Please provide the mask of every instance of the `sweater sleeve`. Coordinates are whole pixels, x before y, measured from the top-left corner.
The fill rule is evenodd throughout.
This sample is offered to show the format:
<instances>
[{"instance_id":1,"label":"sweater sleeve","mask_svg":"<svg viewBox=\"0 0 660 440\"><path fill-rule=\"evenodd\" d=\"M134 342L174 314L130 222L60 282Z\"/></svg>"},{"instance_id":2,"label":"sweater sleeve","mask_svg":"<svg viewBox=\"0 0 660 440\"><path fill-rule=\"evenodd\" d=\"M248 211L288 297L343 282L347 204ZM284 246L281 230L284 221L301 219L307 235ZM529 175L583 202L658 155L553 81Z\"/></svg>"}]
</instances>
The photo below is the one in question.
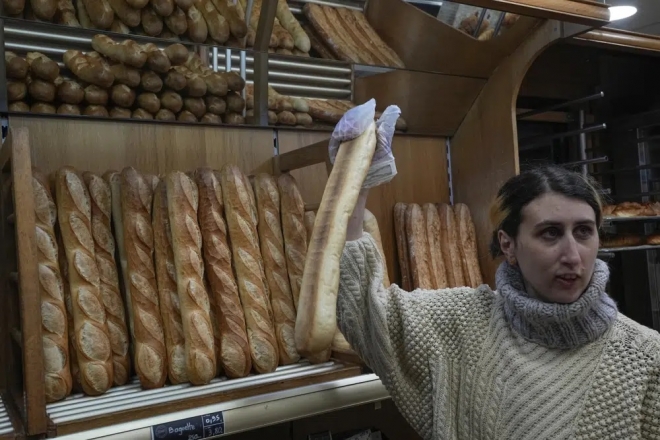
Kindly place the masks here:
<instances>
[{"instance_id":1,"label":"sweater sleeve","mask_svg":"<svg viewBox=\"0 0 660 440\"><path fill-rule=\"evenodd\" d=\"M432 438L433 414L433 388L429 366L429 349L424 331L428 330L426 308L415 304L415 296L424 297L418 293L412 294L404 291L394 285L387 289L383 288L383 271L382 258L372 237L366 233L359 240L347 242L341 259L337 311L338 326L352 347L373 371L378 375L402 413L417 432L425 438Z\"/></svg>"},{"instance_id":2,"label":"sweater sleeve","mask_svg":"<svg viewBox=\"0 0 660 440\"><path fill-rule=\"evenodd\" d=\"M660 440L660 366L657 366L650 379L645 397L642 405L641 436L643 440Z\"/></svg>"}]
</instances>

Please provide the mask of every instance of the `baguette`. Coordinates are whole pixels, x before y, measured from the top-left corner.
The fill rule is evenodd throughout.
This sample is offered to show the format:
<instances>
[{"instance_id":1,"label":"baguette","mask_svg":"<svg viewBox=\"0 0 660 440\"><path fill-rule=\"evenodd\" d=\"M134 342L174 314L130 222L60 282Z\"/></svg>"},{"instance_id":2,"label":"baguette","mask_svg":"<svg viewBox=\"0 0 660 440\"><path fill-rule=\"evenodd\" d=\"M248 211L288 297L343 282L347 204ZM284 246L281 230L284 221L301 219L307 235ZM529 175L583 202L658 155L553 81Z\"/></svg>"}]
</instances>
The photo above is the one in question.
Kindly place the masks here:
<instances>
[{"instance_id":1,"label":"baguette","mask_svg":"<svg viewBox=\"0 0 660 440\"><path fill-rule=\"evenodd\" d=\"M253 46L256 35L256 30L258 26L262 4L262 0L253 0L252 11L250 18L249 27L247 35L247 42L248 46ZM269 42L269 47L274 48L279 45L279 40L276 35L272 31ZM247 13L247 0L239 0L242 8Z\"/></svg>"},{"instance_id":2,"label":"baguette","mask_svg":"<svg viewBox=\"0 0 660 440\"><path fill-rule=\"evenodd\" d=\"M14 53L9 51L5 51L5 65L7 78L11 79L22 80L26 78L29 69L29 65L26 59L18 56Z\"/></svg>"},{"instance_id":3,"label":"baguette","mask_svg":"<svg viewBox=\"0 0 660 440\"><path fill-rule=\"evenodd\" d=\"M82 0L86 12L93 25L100 29L109 29L114 21L114 13L107 0Z\"/></svg>"},{"instance_id":4,"label":"baguette","mask_svg":"<svg viewBox=\"0 0 660 440\"><path fill-rule=\"evenodd\" d=\"M291 289L288 276L280 217L280 198L276 178L267 174L259 174L254 179L254 188L258 211L258 231L267 282L270 292L275 328L275 335L278 343L280 364L285 366L299 361L300 357L295 348L294 330L296 315Z\"/></svg>"},{"instance_id":5,"label":"baguette","mask_svg":"<svg viewBox=\"0 0 660 440\"><path fill-rule=\"evenodd\" d=\"M221 172L221 184L231 245L241 300L244 311L253 365L257 373L273 372L279 363L277 342L274 336L274 327L271 307L268 296L256 227L255 207L251 197L251 189L241 171L236 166L226 165Z\"/></svg>"},{"instance_id":6,"label":"baguette","mask_svg":"<svg viewBox=\"0 0 660 440\"><path fill-rule=\"evenodd\" d=\"M181 26L180 15L171 14L170 19L164 22L163 18L156 13L150 5L149 5L142 9L141 10L141 20L144 33L149 36L158 36L163 32L164 24L168 24L168 28L177 35L180 35L176 32L184 33L186 29L186 26L182 26L182 31Z\"/></svg>"},{"instance_id":7,"label":"baguette","mask_svg":"<svg viewBox=\"0 0 660 440\"><path fill-rule=\"evenodd\" d=\"M442 250L443 258L447 274L448 287L461 287L466 285L463 275L463 270L460 252L458 248L459 244L455 217L453 209L448 205L443 203L437 205L441 223L441 239L440 246Z\"/></svg>"},{"instance_id":8,"label":"baguette","mask_svg":"<svg viewBox=\"0 0 660 440\"><path fill-rule=\"evenodd\" d=\"M102 394L111 387L113 379L113 369L111 343L108 334L107 320L102 298L99 291L99 273L94 256L94 244L91 227L91 208L90 197L82 179L75 170L69 167L58 169L56 176L56 194L58 218L69 269L74 269L68 271L74 327L75 342L79 366L81 387L85 393L92 396Z\"/></svg>"},{"instance_id":9,"label":"baguette","mask_svg":"<svg viewBox=\"0 0 660 440\"><path fill-rule=\"evenodd\" d=\"M167 17L165 17L164 21L168 29L176 35L184 35L187 30L187 18L185 13L182 9L177 7L171 15Z\"/></svg>"},{"instance_id":10,"label":"baguette","mask_svg":"<svg viewBox=\"0 0 660 440\"><path fill-rule=\"evenodd\" d=\"M246 377L249 373L252 365L244 314L232 267L232 261L228 243L227 228L224 217L224 205L219 172L201 168L194 173L199 192L199 207L198 218L202 234L205 265L210 288L210 299L212 315L217 323L218 335L215 344L217 362L221 364L226 376L230 378Z\"/></svg>"},{"instance_id":11,"label":"baguette","mask_svg":"<svg viewBox=\"0 0 660 440\"><path fill-rule=\"evenodd\" d=\"M169 17L173 12L175 7L174 0L150 0L150 3L155 12L159 15L163 17Z\"/></svg>"},{"instance_id":12,"label":"baguette","mask_svg":"<svg viewBox=\"0 0 660 440\"><path fill-rule=\"evenodd\" d=\"M476 241L476 235L474 226L468 206L458 202L454 207L457 226L458 238L458 247L460 252L464 270L464 279L469 286L475 288L479 287L483 282L479 262Z\"/></svg>"},{"instance_id":13,"label":"baguette","mask_svg":"<svg viewBox=\"0 0 660 440\"><path fill-rule=\"evenodd\" d=\"M184 383L189 381L187 372L185 352L185 338L183 330L175 267L167 199L166 182L160 181L154 194L152 223L154 235L155 266L157 279L158 292L167 353L168 376L171 383L176 384Z\"/></svg>"},{"instance_id":14,"label":"baguette","mask_svg":"<svg viewBox=\"0 0 660 440\"><path fill-rule=\"evenodd\" d=\"M272 31L277 37L279 41L279 46L276 51L278 53L283 53L280 51L286 51L290 54L295 45L293 37L289 31L288 31L282 26L277 18L275 18Z\"/></svg>"},{"instance_id":15,"label":"baguette","mask_svg":"<svg viewBox=\"0 0 660 440\"><path fill-rule=\"evenodd\" d=\"M55 81L60 76L60 70L58 64L42 53L36 52L27 52L26 60L30 68L30 73L35 77L51 83Z\"/></svg>"},{"instance_id":16,"label":"baguette","mask_svg":"<svg viewBox=\"0 0 660 440\"><path fill-rule=\"evenodd\" d=\"M315 212L313 211L306 211L304 217L304 223L306 231L306 238L308 246L311 240L311 236L313 229L316 216Z\"/></svg>"},{"instance_id":17,"label":"baguette","mask_svg":"<svg viewBox=\"0 0 660 440\"><path fill-rule=\"evenodd\" d=\"M341 144L327 183L316 218L304 271L297 312L297 318L295 330L297 351L304 355L319 353L330 347L336 332L336 301L339 282L339 263L346 239L346 230L349 219L356 205L359 191L368 171L376 145L375 123L371 123L367 129L358 138Z\"/></svg>"},{"instance_id":18,"label":"baguette","mask_svg":"<svg viewBox=\"0 0 660 440\"><path fill-rule=\"evenodd\" d=\"M311 45L309 37L300 25L297 19L294 17L289 8L286 0L278 0L276 14L277 18L282 26L290 33L293 38L295 46L303 52L309 52Z\"/></svg>"},{"instance_id":19,"label":"baguette","mask_svg":"<svg viewBox=\"0 0 660 440\"><path fill-rule=\"evenodd\" d=\"M121 217L123 225L123 234L125 258L125 292L134 351L134 366L143 388L147 389L163 387L167 373L166 356L162 320L160 314L153 260L153 230L151 224L151 215L153 192L150 184L135 169L128 167L122 171L120 183Z\"/></svg>"},{"instance_id":20,"label":"baguette","mask_svg":"<svg viewBox=\"0 0 660 440\"><path fill-rule=\"evenodd\" d=\"M295 307L299 310L299 299L303 276L308 245L304 216L304 203L295 179L292 175L286 173L278 176L278 187L280 192L281 218L288 274Z\"/></svg>"},{"instance_id":21,"label":"baguette","mask_svg":"<svg viewBox=\"0 0 660 440\"><path fill-rule=\"evenodd\" d=\"M97 27L91 20L85 8L83 0L76 0L76 7L78 15L78 19L80 23L82 28L87 29L96 29Z\"/></svg>"},{"instance_id":22,"label":"baguette","mask_svg":"<svg viewBox=\"0 0 660 440\"><path fill-rule=\"evenodd\" d=\"M385 43L369 23L366 18L364 12L346 8L339 8L340 14L344 18L346 23L353 29L357 31L357 40L362 42L376 53L378 59L388 66L401 68L405 68L405 65L396 52Z\"/></svg>"},{"instance_id":23,"label":"baguette","mask_svg":"<svg viewBox=\"0 0 660 440\"><path fill-rule=\"evenodd\" d=\"M212 0L213 4L219 13L227 20L231 35L238 39L243 39L247 34L247 26L244 18L241 17L237 7L231 0Z\"/></svg>"},{"instance_id":24,"label":"baguette","mask_svg":"<svg viewBox=\"0 0 660 440\"><path fill-rule=\"evenodd\" d=\"M183 172L172 172L166 177L167 197L172 243L181 313L181 317L185 339L185 350L186 366L190 382L195 385L208 384L216 374L216 361L208 293L205 286L204 273L204 264L202 258L202 238L197 220L198 214L199 197L196 184Z\"/></svg>"},{"instance_id":25,"label":"baguette","mask_svg":"<svg viewBox=\"0 0 660 440\"><path fill-rule=\"evenodd\" d=\"M128 4L126 0L108 0L110 6L116 15L121 21L125 25L129 27L136 27L140 24L141 18L141 14L140 10L133 8Z\"/></svg>"},{"instance_id":26,"label":"baguette","mask_svg":"<svg viewBox=\"0 0 660 440\"><path fill-rule=\"evenodd\" d=\"M434 204L428 203L423 205L423 212L425 228L428 242L428 262L434 289L443 289L448 287L447 275L441 248L441 226L438 211Z\"/></svg>"},{"instance_id":27,"label":"baguette","mask_svg":"<svg viewBox=\"0 0 660 440\"><path fill-rule=\"evenodd\" d=\"M406 234L405 222L407 205L403 203L396 203L394 207L394 225L397 244L397 252L401 276L401 284L404 291L412 291L413 289L408 250L408 240Z\"/></svg>"},{"instance_id":28,"label":"baguette","mask_svg":"<svg viewBox=\"0 0 660 440\"><path fill-rule=\"evenodd\" d=\"M79 51L71 50L67 50L63 56L64 65L77 77L83 81L104 88L110 87L114 81L114 76L108 66L99 60L90 57L85 55Z\"/></svg>"},{"instance_id":29,"label":"baguette","mask_svg":"<svg viewBox=\"0 0 660 440\"><path fill-rule=\"evenodd\" d=\"M137 68L142 68L145 64L147 60L147 53L135 42L131 40L126 40L121 43L114 42L108 35L98 34L92 38L92 47L98 52L111 60Z\"/></svg>"},{"instance_id":30,"label":"baguette","mask_svg":"<svg viewBox=\"0 0 660 440\"><path fill-rule=\"evenodd\" d=\"M94 241L95 258L100 277L100 291L107 317L107 323L112 352L114 385L124 385L128 380L130 376L129 337L126 323L123 300L120 292L116 261L115 260L115 246L111 228L111 192L109 184L100 177L94 174L87 172L83 175L90 195L92 234Z\"/></svg>"},{"instance_id":31,"label":"baguette","mask_svg":"<svg viewBox=\"0 0 660 440\"><path fill-rule=\"evenodd\" d=\"M77 18L75 9L71 0L57 0L56 5L57 10L55 15L55 19L56 23L72 27L80 28L81 25Z\"/></svg>"},{"instance_id":32,"label":"baguette","mask_svg":"<svg viewBox=\"0 0 660 440\"><path fill-rule=\"evenodd\" d=\"M44 359L45 377L44 384L47 402L54 402L62 399L71 393L72 387L72 379L70 368L67 313L64 298L63 282L58 263L58 249L54 227L57 220L57 210L49 189L49 185L44 175L34 169L32 182L35 207L36 237L42 321L42 341L44 353Z\"/></svg>"},{"instance_id":33,"label":"baguette","mask_svg":"<svg viewBox=\"0 0 660 440\"><path fill-rule=\"evenodd\" d=\"M68 281L69 277L68 272L68 263L61 232L58 224L56 222L55 227L55 235L57 243L58 255L58 265L60 270L64 295L64 300L66 311L68 337L69 363L72 380L72 391L81 392L82 390L78 360L76 342L76 336L74 330L73 307L72 303L70 286ZM53 182L50 189L54 189L55 174L52 174ZM55 196L55 190L51 193Z\"/></svg>"},{"instance_id":34,"label":"baguette","mask_svg":"<svg viewBox=\"0 0 660 440\"><path fill-rule=\"evenodd\" d=\"M121 20L116 17L115 18L112 25L111 26L110 31L117 33L124 34L130 34L131 31L129 27L124 24Z\"/></svg>"},{"instance_id":35,"label":"baguette","mask_svg":"<svg viewBox=\"0 0 660 440\"><path fill-rule=\"evenodd\" d=\"M370 234L376 243L381 256L383 268L383 284L385 288L389 288L391 283L389 278L384 249L383 250L382 240L377 220L376 218L369 210L365 209L363 221L363 227L366 232Z\"/></svg>"},{"instance_id":36,"label":"baguette","mask_svg":"<svg viewBox=\"0 0 660 440\"><path fill-rule=\"evenodd\" d=\"M195 0L194 4L202 14L207 23L209 36L216 42L222 44L228 41L230 34L230 27L227 19L220 14L214 5L211 0Z\"/></svg>"},{"instance_id":37,"label":"baguette","mask_svg":"<svg viewBox=\"0 0 660 440\"><path fill-rule=\"evenodd\" d=\"M433 289L434 285L429 250L429 246L425 221L422 209L418 204L408 204L406 211L406 220L405 224L408 243L409 254L412 279L414 289Z\"/></svg>"},{"instance_id":38,"label":"baguette","mask_svg":"<svg viewBox=\"0 0 660 440\"><path fill-rule=\"evenodd\" d=\"M331 51L336 59L349 62L360 63L364 61L355 52L351 45L350 41L346 38L342 29L335 28L335 23L336 19L333 8L311 3L306 3L303 8L303 12L317 33Z\"/></svg>"},{"instance_id":39,"label":"baguette","mask_svg":"<svg viewBox=\"0 0 660 440\"><path fill-rule=\"evenodd\" d=\"M193 5L190 7L186 13L188 33L190 40L196 43L203 43L207 40L208 34L208 26L201 12Z\"/></svg>"}]
</instances>

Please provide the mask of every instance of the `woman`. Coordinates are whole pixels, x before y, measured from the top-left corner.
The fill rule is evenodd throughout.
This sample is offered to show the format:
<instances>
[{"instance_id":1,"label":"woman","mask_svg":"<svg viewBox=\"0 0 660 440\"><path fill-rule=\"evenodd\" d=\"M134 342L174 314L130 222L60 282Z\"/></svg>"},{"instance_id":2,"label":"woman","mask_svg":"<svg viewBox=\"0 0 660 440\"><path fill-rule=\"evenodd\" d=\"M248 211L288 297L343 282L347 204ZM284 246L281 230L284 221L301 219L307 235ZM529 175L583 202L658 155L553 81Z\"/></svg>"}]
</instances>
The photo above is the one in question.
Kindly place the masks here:
<instances>
[{"instance_id":1,"label":"woman","mask_svg":"<svg viewBox=\"0 0 660 440\"><path fill-rule=\"evenodd\" d=\"M598 193L584 177L557 167L544 167L523 173L509 180L500 190L490 214L494 225L492 255L505 257L496 274L496 292L487 287L404 292L396 285L383 289L382 259L372 238L361 227L368 190L363 188L347 230L347 241L341 261L337 325L360 356L382 380L401 412L424 439L500 439L504 440L545 439L660 439L660 335L621 315L605 290L609 275L607 264L597 259L602 208Z\"/></svg>"}]
</instances>

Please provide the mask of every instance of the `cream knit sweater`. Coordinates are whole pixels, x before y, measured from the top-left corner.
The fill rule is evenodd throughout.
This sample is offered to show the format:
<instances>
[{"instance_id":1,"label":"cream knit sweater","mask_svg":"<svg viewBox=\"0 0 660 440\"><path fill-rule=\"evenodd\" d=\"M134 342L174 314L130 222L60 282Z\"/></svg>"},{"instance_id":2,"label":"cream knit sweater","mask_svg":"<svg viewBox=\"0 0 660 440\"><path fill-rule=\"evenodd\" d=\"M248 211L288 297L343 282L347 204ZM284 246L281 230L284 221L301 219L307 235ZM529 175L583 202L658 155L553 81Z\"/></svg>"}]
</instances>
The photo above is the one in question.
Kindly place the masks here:
<instances>
[{"instance_id":1,"label":"cream knit sweater","mask_svg":"<svg viewBox=\"0 0 660 440\"><path fill-rule=\"evenodd\" d=\"M495 293L487 287L406 292L394 285L387 290L382 287L382 262L373 239L367 233L359 240L347 243L342 257L338 304L338 325L352 346L381 379L404 416L424 439L512 440L607 439L615 440L660 439L660 335L617 313L610 299L595 294L582 312L568 306L546 309L541 306L527 316L526 308L517 309L518 298L510 298L511 284L508 294ZM606 266L600 261L594 276L607 277ZM498 286L506 274L498 272ZM574 344L573 348L559 348L565 344Z\"/></svg>"}]
</instances>

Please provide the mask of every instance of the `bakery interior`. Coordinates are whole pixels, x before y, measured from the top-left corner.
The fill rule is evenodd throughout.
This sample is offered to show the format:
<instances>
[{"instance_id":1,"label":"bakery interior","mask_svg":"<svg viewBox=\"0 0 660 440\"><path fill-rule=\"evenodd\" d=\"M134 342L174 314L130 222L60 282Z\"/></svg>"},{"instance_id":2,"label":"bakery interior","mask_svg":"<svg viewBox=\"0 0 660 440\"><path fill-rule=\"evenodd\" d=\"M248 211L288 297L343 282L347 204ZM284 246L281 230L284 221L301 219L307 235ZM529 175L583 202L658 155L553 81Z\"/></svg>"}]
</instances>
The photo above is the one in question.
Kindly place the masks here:
<instances>
[{"instance_id":1,"label":"bakery interior","mask_svg":"<svg viewBox=\"0 0 660 440\"><path fill-rule=\"evenodd\" d=\"M458 267L449 287L493 282L496 263L490 259L488 209L499 185L526 167L545 162L561 164L589 175L602 185L607 204L600 255L613 271L609 291L625 315L660 331L660 155L660 91L655 80L660 73L660 6L656 0L513 0L467 0L461 3L436 0L3 0L2 28L4 84L0 89L4 141L0 153L2 294L0 298L0 439L149 439L190 426L196 438L261 439L419 439L398 412L383 385L338 333L335 344L311 360L280 350L267 366L245 363L245 371L227 374L218 343L209 355L218 368L211 377L176 377L174 352L190 334L180 330L183 309L194 306L168 270L177 252L163 231L182 233L173 220L184 215L186 205L169 196L171 189L193 186L199 190L199 257L207 275L197 275L212 309L205 320L214 327L213 340L234 332L220 317L233 297L235 314L249 327L256 324L246 318L255 306L240 289L249 277L237 260L241 216L252 220L253 240L245 244L266 269L260 278L263 306L276 316L268 337L276 347L287 343L273 331L278 324L293 326L305 252L329 173L327 146L333 127L347 110L375 97L378 111L393 103L403 110L393 142L398 172L396 180L372 191L367 206L371 214L364 228L379 234L388 282L414 290L409 246L437 247L450 262L456 252L470 252L481 272L475 280ZM80 354L75 335L90 320L89 304L67 304L72 288L89 282L67 269L80 229L61 227L63 213L78 209L81 196L92 206L86 228L94 270L111 269L94 301L102 301L108 317L104 329L112 381L99 389L81 380L93 354ZM457 220L460 204L464 219L449 236L411 236L407 228L409 217L445 225ZM260 240L269 240L263 219L269 209L279 221L276 237L287 264L275 267ZM134 358L138 346L146 346L160 358L157 380ZM63 295L52 294L39 276L44 267L58 274ZM268 269L281 271L288 287L282 291L269 287ZM609 7L635 7L635 15L612 21ZM45 233L61 260L51 262L41 245ZM234 293L216 277L210 275L227 267ZM151 281L127 289L128 277L135 272ZM135 316L154 318L157 337ZM252 211L241 213L237 199L248 197ZM214 228L201 220L204 211L223 226ZM255 349L246 339L240 344L248 360ZM111 334L110 321L124 336L118 344ZM207 254L209 236L223 245ZM106 295L119 300L119 310L106 303ZM96 236L96 216L106 228ZM298 245L302 261L288 253ZM282 299L292 314L274 303Z\"/></svg>"}]
</instances>

